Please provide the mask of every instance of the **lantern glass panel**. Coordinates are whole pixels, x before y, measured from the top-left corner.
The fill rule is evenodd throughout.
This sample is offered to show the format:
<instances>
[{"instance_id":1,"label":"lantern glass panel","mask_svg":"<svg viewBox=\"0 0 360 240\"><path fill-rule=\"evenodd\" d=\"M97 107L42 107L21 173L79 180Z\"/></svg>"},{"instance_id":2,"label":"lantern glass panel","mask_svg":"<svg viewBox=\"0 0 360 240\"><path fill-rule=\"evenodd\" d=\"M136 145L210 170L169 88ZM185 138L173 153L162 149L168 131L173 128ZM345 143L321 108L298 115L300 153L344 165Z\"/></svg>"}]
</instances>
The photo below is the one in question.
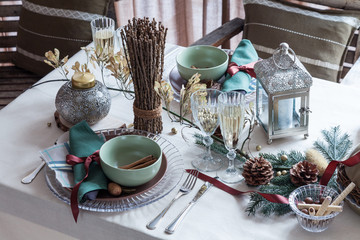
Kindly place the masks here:
<instances>
[{"instance_id":1,"label":"lantern glass panel","mask_svg":"<svg viewBox=\"0 0 360 240\"><path fill-rule=\"evenodd\" d=\"M257 81L257 85L256 90L257 90L256 97L257 98L256 105L256 113L258 120L267 132L268 130L268 125L269 121L268 120L269 102L269 98L266 92L259 81Z\"/></svg>"},{"instance_id":2,"label":"lantern glass panel","mask_svg":"<svg viewBox=\"0 0 360 240\"><path fill-rule=\"evenodd\" d=\"M305 122L304 116L305 115L301 114L301 110L304 106L305 102L304 102L302 97L295 97L293 98L287 98L279 99L275 98L274 101L274 129L275 131L279 131L294 128L303 127Z\"/></svg>"}]
</instances>

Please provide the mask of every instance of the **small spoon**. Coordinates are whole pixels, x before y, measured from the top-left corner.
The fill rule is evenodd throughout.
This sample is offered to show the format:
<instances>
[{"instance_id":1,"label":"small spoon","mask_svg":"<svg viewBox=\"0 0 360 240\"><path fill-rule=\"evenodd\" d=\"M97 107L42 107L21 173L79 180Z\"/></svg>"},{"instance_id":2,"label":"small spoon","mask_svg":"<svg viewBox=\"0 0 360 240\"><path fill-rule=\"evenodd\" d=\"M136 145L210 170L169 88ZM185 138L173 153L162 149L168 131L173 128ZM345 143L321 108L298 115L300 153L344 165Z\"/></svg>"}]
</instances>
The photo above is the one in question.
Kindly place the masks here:
<instances>
[{"instance_id":1,"label":"small spoon","mask_svg":"<svg viewBox=\"0 0 360 240\"><path fill-rule=\"evenodd\" d=\"M21 181L23 184L27 184L31 183L36 176L43 167L45 165L45 161L42 160L41 164L37 167L35 168L33 172L32 172L21 180Z\"/></svg>"}]
</instances>

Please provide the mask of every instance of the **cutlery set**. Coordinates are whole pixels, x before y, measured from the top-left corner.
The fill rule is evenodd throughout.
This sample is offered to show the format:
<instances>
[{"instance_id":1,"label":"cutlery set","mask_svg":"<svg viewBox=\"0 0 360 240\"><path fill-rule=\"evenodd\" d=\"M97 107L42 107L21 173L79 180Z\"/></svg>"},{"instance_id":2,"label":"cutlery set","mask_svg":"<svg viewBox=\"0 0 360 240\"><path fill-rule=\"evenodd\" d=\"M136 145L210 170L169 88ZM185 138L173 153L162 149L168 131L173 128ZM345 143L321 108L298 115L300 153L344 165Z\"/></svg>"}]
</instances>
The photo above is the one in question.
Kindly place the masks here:
<instances>
[{"instance_id":1,"label":"cutlery set","mask_svg":"<svg viewBox=\"0 0 360 240\"><path fill-rule=\"evenodd\" d=\"M199 175L199 171L195 170L191 170L188 175L178 192L169 204L151 221L147 224L147 228L151 230L155 229L157 225L165 215L176 200L185 195L189 194L193 189L195 185ZM199 199L202 196L208 191L212 184L208 182L205 182L198 191L196 195L172 222L165 228L165 233L172 234L184 218L186 215ZM22 183L27 184L31 182L35 178L38 173L43 167L45 165L45 161L42 160L41 164L22 180Z\"/></svg>"},{"instance_id":2,"label":"cutlery set","mask_svg":"<svg viewBox=\"0 0 360 240\"><path fill-rule=\"evenodd\" d=\"M159 222L163 218L174 202L182 196L187 194L191 192L194 187L198 177L199 172L196 170L192 170L188 175L183 184L180 188L178 192L171 202L155 218L147 224L147 229L154 230ZM185 216L195 204L198 200L204 193L208 191L212 184L208 182L205 182L198 191L196 195L172 222L166 227L165 232L170 234L174 233L175 230L184 218Z\"/></svg>"}]
</instances>

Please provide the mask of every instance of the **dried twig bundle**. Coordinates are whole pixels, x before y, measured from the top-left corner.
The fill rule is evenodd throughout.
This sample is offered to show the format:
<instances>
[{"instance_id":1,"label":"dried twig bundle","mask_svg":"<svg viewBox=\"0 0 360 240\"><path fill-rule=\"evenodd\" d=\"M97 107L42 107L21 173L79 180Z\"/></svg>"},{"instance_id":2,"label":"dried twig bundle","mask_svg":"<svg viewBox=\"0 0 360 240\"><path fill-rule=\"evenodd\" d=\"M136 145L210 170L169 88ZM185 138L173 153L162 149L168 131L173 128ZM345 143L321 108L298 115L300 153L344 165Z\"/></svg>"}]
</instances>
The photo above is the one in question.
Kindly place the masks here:
<instances>
[{"instance_id":1,"label":"dried twig bundle","mask_svg":"<svg viewBox=\"0 0 360 240\"><path fill-rule=\"evenodd\" d=\"M155 81L161 82L164 64L164 52L167 29L165 29L161 23L157 23L154 19L151 22L148 18L138 19L133 18L121 31L122 43L126 50L125 52L128 64L133 81L135 94L134 107L134 128L155 133L161 133L162 129L161 110L162 112L161 99L154 89Z\"/></svg>"}]
</instances>

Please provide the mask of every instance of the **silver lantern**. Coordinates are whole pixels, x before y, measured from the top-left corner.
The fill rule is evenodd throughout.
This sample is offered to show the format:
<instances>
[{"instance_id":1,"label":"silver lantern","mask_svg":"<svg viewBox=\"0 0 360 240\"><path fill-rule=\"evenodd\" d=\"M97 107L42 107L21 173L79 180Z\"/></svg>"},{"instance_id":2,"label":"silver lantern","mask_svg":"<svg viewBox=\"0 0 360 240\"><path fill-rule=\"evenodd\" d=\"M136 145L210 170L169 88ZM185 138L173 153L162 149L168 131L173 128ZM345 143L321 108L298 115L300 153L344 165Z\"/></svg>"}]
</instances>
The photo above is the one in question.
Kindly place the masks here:
<instances>
[{"instance_id":1,"label":"silver lantern","mask_svg":"<svg viewBox=\"0 0 360 240\"><path fill-rule=\"evenodd\" d=\"M256 91L256 116L257 120L262 126L266 132L268 137L268 144L271 144L273 139L302 134L307 138L308 136L309 112L309 94L312 83L312 77L302 64L297 58L294 52L287 43L281 43L279 48L276 49L272 57L260 61L255 64L254 69L257 78Z\"/></svg>"}]
</instances>

